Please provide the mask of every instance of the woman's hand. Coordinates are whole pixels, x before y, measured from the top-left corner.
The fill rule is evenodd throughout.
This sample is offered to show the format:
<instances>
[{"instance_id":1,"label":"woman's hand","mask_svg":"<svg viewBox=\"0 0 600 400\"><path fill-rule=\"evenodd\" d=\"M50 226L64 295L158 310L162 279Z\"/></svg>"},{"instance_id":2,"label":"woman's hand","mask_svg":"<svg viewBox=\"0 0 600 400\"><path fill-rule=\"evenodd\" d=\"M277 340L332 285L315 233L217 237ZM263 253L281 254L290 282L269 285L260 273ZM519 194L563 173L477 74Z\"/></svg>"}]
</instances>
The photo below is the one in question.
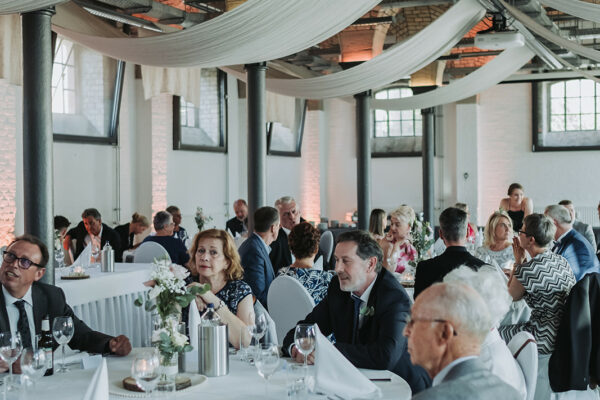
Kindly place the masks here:
<instances>
[{"instance_id":1,"label":"woman's hand","mask_svg":"<svg viewBox=\"0 0 600 400\"><path fill-rule=\"evenodd\" d=\"M521 247L519 237L515 237L514 236L512 245L514 257L517 264L521 264L525 262L526 260L525 250Z\"/></svg>"}]
</instances>

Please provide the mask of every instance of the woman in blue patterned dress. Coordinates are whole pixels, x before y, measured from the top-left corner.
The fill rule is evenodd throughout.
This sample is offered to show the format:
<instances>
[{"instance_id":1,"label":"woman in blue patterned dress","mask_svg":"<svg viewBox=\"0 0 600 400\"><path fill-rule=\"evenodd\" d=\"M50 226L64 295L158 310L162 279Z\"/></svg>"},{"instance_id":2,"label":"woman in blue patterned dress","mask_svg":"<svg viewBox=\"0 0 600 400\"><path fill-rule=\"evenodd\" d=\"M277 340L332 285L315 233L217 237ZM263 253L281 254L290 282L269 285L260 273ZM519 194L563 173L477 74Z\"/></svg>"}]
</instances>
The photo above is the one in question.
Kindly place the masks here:
<instances>
[{"instance_id":1,"label":"woman in blue patterned dress","mask_svg":"<svg viewBox=\"0 0 600 400\"><path fill-rule=\"evenodd\" d=\"M188 284L195 285L209 283L211 287L210 291L197 297L196 302L200 311L204 310L207 304L213 303L216 311L222 322L228 325L229 342L235 347L239 347L240 334L245 327L254 323L254 314L252 292L250 286L242 280L243 276L243 269L240 262L240 258L232 238L229 234L222 230L211 229L200 232L195 236L190 252L191 257L189 265L191 272Z\"/></svg>"},{"instance_id":2,"label":"woman in blue patterned dress","mask_svg":"<svg viewBox=\"0 0 600 400\"><path fill-rule=\"evenodd\" d=\"M325 296L330 282L333 276L333 272L318 270L313 268L314 257L318 251L319 245L320 235L319 231L308 222L303 222L294 226L288 237L290 249L295 258L294 264L280 269L278 275L288 275L298 280L308 291L313 298L316 306Z\"/></svg>"}]
</instances>

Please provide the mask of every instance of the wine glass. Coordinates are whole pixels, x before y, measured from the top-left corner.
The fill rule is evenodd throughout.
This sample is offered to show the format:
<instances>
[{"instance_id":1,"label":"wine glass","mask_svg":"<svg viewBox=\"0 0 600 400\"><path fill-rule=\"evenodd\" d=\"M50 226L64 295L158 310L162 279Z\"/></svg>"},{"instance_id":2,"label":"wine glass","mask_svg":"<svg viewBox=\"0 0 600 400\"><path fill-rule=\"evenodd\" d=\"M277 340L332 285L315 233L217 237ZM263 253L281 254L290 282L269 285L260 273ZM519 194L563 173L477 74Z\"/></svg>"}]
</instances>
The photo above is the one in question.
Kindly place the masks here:
<instances>
[{"instance_id":1,"label":"wine glass","mask_svg":"<svg viewBox=\"0 0 600 400\"><path fill-rule=\"evenodd\" d=\"M315 329L313 324L298 324L295 329L294 340L295 345L297 349L300 353L304 355L304 367L307 368L307 358L309 354L313 351L315 347L316 335Z\"/></svg>"},{"instance_id":2,"label":"wine glass","mask_svg":"<svg viewBox=\"0 0 600 400\"><path fill-rule=\"evenodd\" d=\"M73 336L74 332L74 326L72 318L69 316L64 316L60 317L57 317L54 319L52 328L53 332L53 336L56 341L62 348L62 360L61 367L55 372L62 373L67 372L69 368L66 368L65 357L65 348L66 344L70 341Z\"/></svg>"},{"instance_id":3,"label":"wine glass","mask_svg":"<svg viewBox=\"0 0 600 400\"><path fill-rule=\"evenodd\" d=\"M264 314L257 314L254 318L254 325L248 325L247 328L248 331L254 340L257 346L260 340L266 333L267 323L266 318Z\"/></svg>"},{"instance_id":4,"label":"wine glass","mask_svg":"<svg viewBox=\"0 0 600 400\"><path fill-rule=\"evenodd\" d=\"M9 382L6 389L10 390L14 388L13 373L13 369L12 365L18 358L22 350L22 343L21 338L19 333L12 334L9 332L0 333L0 358L5 362L9 364Z\"/></svg>"},{"instance_id":5,"label":"wine glass","mask_svg":"<svg viewBox=\"0 0 600 400\"><path fill-rule=\"evenodd\" d=\"M264 344L258 346L255 358L255 365L258 371L259 375L265 379L265 398L268 398L268 392L269 378L277 371L279 364L279 352L277 346L272 344Z\"/></svg>"},{"instance_id":6,"label":"wine glass","mask_svg":"<svg viewBox=\"0 0 600 400\"><path fill-rule=\"evenodd\" d=\"M146 392L146 397L150 397L151 393L157 385L160 375L159 371L160 367L159 357L156 349L146 350L137 355L134 360L131 368L132 376L135 380L138 386Z\"/></svg>"},{"instance_id":7,"label":"wine glass","mask_svg":"<svg viewBox=\"0 0 600 400\"><path fill-rule=\"evenodd\" d=\"M21 355L20 362L22 373L22 379L26 384L26 386L34 386L37 381L46 372L47 364L46 354L44 350L45 349L33 347L24 349Z\"/></svg>"},{"instance_id":8,"label":"wine glass","mask_svg":"<svg viewBox=\"0 0 600 400\"><path fill-rule=\"evenodd\" d=\"M64 261L65 257L64 253L64 249L62 246L62 242L58 239L55 244L54 252L54 256L55 260L58 264L58 268L62 268L65 267Z\"/></svg>"},{"instance_id":9,"label":"wine glass","mask_svg":"<svg viewBox=\"0 0 600 400\"><path fill-rule=\"evenodd\" d=\"M99 259L100 252L100 248L98 244L93 241L92 240L91 247L91 259L90 264L94 264L98 263Z\"/></svg>"}]
</instances>

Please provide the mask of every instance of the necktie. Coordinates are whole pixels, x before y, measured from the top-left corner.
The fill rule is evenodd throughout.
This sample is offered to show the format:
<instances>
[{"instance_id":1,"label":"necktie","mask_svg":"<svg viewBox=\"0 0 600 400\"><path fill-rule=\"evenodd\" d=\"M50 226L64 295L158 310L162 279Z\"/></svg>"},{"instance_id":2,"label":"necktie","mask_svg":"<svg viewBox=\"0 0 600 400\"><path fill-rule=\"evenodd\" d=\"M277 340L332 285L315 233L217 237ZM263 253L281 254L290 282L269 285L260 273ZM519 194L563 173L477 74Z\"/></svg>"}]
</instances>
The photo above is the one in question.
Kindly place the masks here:
<instances>
[{"instance_id":1,"label":"necktie","mask_svg":"<svg viewBox=\"0 0 600 400\"><path fill-rule=\"evenodd\" d=\"M358 339L359 321L360 309L362 302L360 298L352 296L352 298L354 302L354 314L353 325L352 344L356 343Z\"/></svg>"},{"instance_id":2,"label":"necktie","mask_svg":"<svg viewBox=\"0 0 600 400\"><path fill-rule=\"evenodd\" d=\"M23 348L32 347L31 334L27 314L25 308L25 301L19 300L14 303L17 307L19 311L19 317L17 325L17 329L21 336Z\"/></svg>"}]
</instances>

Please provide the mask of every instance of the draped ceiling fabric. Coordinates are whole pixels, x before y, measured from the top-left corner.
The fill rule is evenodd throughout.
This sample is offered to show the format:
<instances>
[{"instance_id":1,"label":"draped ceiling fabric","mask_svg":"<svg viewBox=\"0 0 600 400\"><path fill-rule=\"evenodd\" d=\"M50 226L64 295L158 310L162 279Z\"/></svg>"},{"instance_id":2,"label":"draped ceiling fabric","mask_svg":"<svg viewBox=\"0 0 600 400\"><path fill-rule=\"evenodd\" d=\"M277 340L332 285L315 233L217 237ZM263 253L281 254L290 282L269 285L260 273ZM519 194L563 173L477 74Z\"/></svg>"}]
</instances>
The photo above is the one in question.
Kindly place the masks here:
<instances>
[{"instance_id":1,"label":"draped ceiling fabric","mask_svg":"<svg viewBox=\"0 0 600 400\"><path fill-rule=\"evenodd\" d=\"M37 10L45 8L56 5L60 3L66 2L68 0L0 0L0 14L16 14L28 12Z\"/></svg>"},{"instance_id":2,"label":"draped ceiling fabric","mask_svg":"<svg viewBox=\"0 0 600 400\"><path fill-rule=\"evenodd\" d=\"M271 122L278 122L289 129L293 129L295 124L295 117L296 105L295 98L270 92L266 92L266 121Z\"/></svg>"},{"instance_id":3,"label":"draped ceiling fabric","mask_svg":"<svg viewBox=\"0 0 600 400\"><path fill-rule=\"evenodd\" d=\"M200 107L201 91L201 68L164 68L158 67L142 66L141 69L144 92L145 99L149 99L162 93L167 93L183 97L187 101L193 103L196 107Z\"/></svg>"},{"instance_id":4,"label":"draped ceiling fabric","mask_svg":"<svg viewBox=\"0 0 600 400\"><path fill-rule=\"evenodd\" d=\"M371 100L371 108L375 109L396 110L421 109L454 102L464 99L477 94L497 84L518 70L534 56L534 52L525 46L505 50L491 61L465 77L455 81L448 85L425 93L405 98L388 100Z\"/></svg>"},{"instance_id":5,"label":"draped ceiling fabric","mask_svg":"<svg viewBox=\"0 0 600 400\"><path fill-rule=\"evenodd\" d=\"M555 34L542 26L525 14L516 8L511 6L502 0L498 0L505 8L508 12L529 29L536 34L560 46L589 59L600 63L600 51L589 48Z\"/></svg>"},{"instance_id":6,"label":"draped ceiling fabric","mask_svg":"<svg viewBox=\"0 0 600 400\"><path fill-rule=\"evenodd\" d=\"M153 37L137 38L107 38L88 35L58 27L54 28L56 32L74 41L108 56L142 65L148 65L166 67L213 67L260 62L283 57L304 50L329 38L342 30L377 5L381 0L314 0L292 1L270 0L249 0L240 6L215 18L182 31Z\"/></svg>"},{"instance_id":7,"label":"draped ceiling fabric","mask_svg":"<svg viewBox=\"0 0 600 400\"><path fill-rule=\"evenodd\" d=\"M441 55L448 51L474 26L478 23L485 14L485 10L477 0L461 0L428 26L402 43L399 43L370 60L347 70L329 75L303 79L266 79L266 90L294 97L309 99L318 99L351 95L382 86L399 79L407 76L431 63ZM246 81L246 75L235 71L229 68L221 68L242 81Z\"/></svg>"},{"instance_id":8,"label":"draped ceiling fabric","mask_svg":"<svg viewBox=\"0 0 600 400\"><path fill-rule=\"evenodd\" d=\"M22 85L22 57L21 34L21 23L19 14L12 15L0 15L0 79L6 79L10 84L17 85Z\"/></svg>"},{"instance_id":9,"label":"draped ceiling fabric","mask_svg":"<svg viewBox=\"0 0 600 400\"><path fill-rule=\"evenodd\" d=\"M541 0L542 3L557 10L582 19L600 23L600 5L598 4L590 3L577 0Z\"/></svg>"}]
</instances>

